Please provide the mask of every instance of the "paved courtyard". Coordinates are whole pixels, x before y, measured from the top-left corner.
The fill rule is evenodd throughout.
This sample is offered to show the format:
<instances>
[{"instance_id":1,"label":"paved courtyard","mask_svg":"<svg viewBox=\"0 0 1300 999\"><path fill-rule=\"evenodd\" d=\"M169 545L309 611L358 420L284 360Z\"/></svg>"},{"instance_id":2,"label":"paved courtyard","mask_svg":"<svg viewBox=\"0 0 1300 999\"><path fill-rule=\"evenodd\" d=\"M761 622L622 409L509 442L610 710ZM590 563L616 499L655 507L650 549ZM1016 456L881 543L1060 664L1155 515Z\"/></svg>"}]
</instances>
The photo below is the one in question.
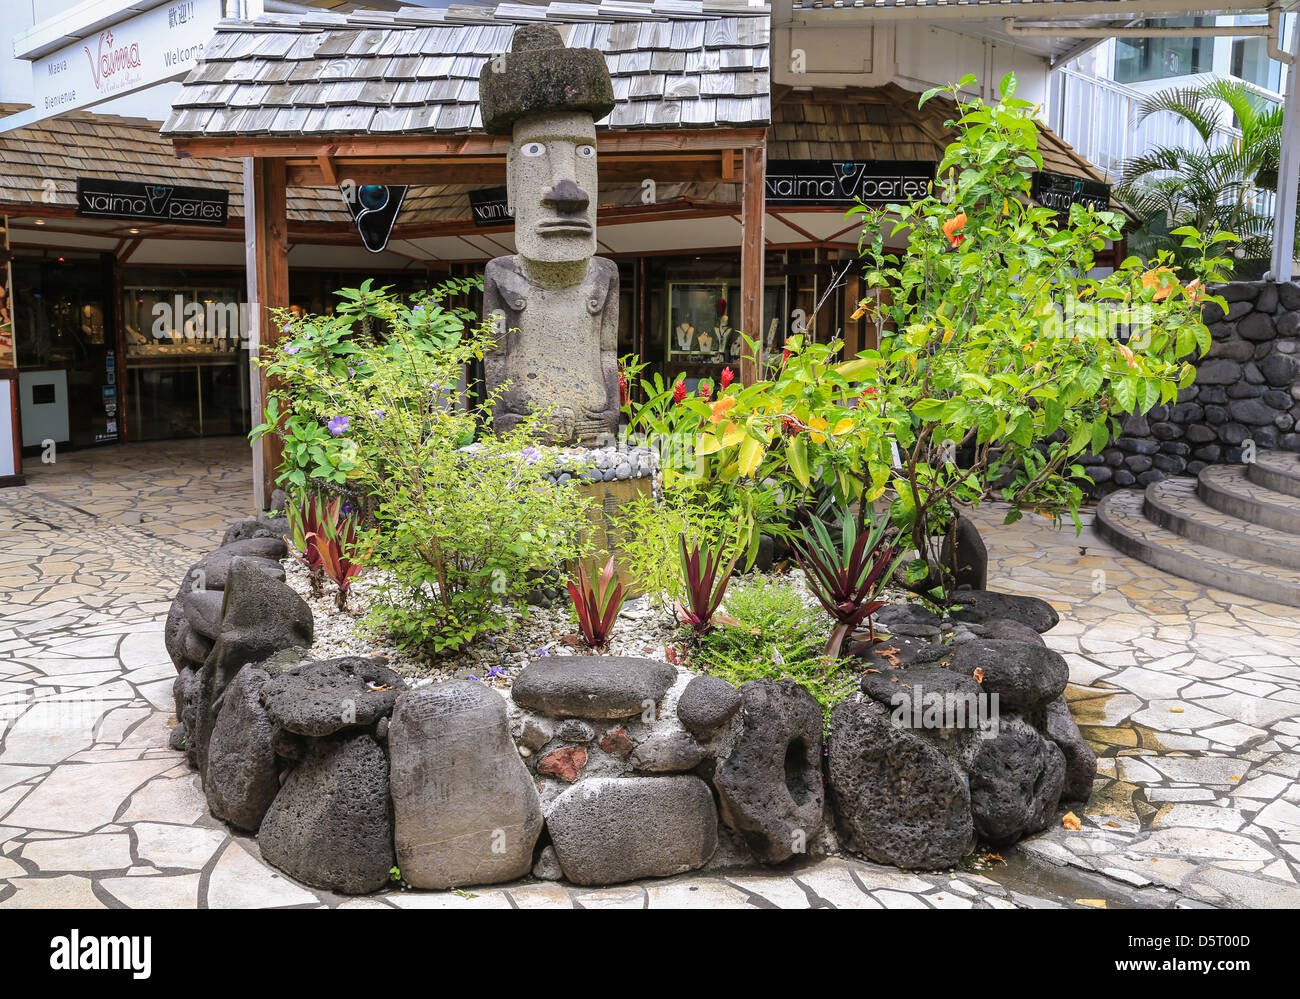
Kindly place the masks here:
<instances>
[{"instance_id":1,"label":"paved courtyard","mask_svg":"<svg viewBox=\"0 0 1300 999\"><path fill-rule=\"evenodd\" d=\"M0 491L0 907L394 907L399 908L670 907L1001 908L1024 907L1300 907L1300 621L1293 609L1186 583L1119 554L1086 529L1081 537L1032 516L1007 529L994 509L980 515L991 556L990 587L1048 599L1062 618L1045 639L1071 663L1070 697L1076 718L1101 758L1100 779L1077 832L1057 822L1040 836L954 872L915 875L855 860L824 859L768 871L728 871L592 890L540 882L447 893L393 891L379 897L349 899L301 886L261 862L256 843L209 817L197 777L167 745L174 671L163 647L162 624L179 580L190 563L219 543L225 523L245 514L251 493L247 444L230 439L123 446L62 456L55 465L30 464L29 486Z\"/></svg>"}]
</instances>

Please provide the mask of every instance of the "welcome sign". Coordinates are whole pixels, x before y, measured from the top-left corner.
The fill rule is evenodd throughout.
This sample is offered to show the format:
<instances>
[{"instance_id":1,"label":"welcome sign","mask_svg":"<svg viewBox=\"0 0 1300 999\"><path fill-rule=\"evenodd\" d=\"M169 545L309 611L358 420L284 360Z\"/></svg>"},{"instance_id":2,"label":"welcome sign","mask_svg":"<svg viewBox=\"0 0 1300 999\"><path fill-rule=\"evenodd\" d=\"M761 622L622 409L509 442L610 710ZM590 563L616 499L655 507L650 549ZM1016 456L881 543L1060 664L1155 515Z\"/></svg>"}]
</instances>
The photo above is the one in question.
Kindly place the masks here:
<instances>
[{"instance_id":1,"label":"welcome sign","mask_svg":"<svg viewBox=\"0 0 1300 999\"><path fill-rule=\"evenodd\" d=\"M870 160L863 161L799 160L773 160L768 163L766 178L767 204L827 207L849 207L860 202L870 205L908 202L925 195L934 176L935 162Z\"/></svg>"},{"instance_id":2,"label":"welcome sign","mask_svg":"<svg viewBox=\"0 0 1300 999\"><path fill-rule=\"evenodd\" d=\"M90 178L77 178L77 215L82 217L170 223L174 224L224 226L227 220L228 192L224 189L217 189Z\"/></svg>"}]
</instances>

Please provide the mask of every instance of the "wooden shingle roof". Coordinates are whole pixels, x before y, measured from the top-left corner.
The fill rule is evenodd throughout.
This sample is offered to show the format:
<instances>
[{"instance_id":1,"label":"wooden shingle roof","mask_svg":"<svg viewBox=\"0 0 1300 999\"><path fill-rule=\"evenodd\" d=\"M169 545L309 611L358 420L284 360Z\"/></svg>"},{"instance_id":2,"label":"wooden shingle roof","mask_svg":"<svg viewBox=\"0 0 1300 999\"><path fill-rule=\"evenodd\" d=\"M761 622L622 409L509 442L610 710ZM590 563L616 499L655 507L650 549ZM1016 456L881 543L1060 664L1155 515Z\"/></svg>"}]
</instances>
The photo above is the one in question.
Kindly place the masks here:
<instances>
[{"instance_id":1,"label":"wooden shingle roof","mask_svg":"<svg viewBox=\"0 0 1300 999\"><path fill-rule=\"evenodd\" d=\"M742 0L656 0L652 3L610 2L602 3L502 4L496 7L404 8L396 12L368 11L268 15L252 21L222 21L205 49L204 60L186 78L162 133L170 137L295 136L469 133L482 130L478 104L478 74L485 61L509 49L516 25L544 20L555 23L568 46L594 48L606 55L617 106L597 128L621 130L762 126L770 120L768 17L766 7L750 7Z\"/></svg>"}]
</instances>

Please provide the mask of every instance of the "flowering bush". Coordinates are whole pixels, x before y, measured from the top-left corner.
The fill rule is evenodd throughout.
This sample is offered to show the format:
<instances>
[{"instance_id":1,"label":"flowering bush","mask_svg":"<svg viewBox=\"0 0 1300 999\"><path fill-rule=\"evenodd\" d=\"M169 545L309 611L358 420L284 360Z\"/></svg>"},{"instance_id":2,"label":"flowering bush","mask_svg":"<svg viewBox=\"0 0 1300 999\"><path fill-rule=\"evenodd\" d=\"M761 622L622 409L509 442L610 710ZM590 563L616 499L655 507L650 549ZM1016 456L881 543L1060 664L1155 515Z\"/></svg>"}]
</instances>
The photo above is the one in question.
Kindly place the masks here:
<instances>
[{"instance_id":1,"label":"flowering bush","mask_svg":"<svg viewBox=\"0 0 1300 999\"><path fill-rule=\"evenodd\" d=\"M1152 269L1131 257L1106 277L1094 273L1095 252L1122 236L1120 215L1075 204L1065 219L1031 201L1032 172L1042 168L1032 108L1015 97L1015 76L1007 75L994 106L962 100L958 90L972 79L924 94L922 104L947 89L953 102L957 135L938 168L939 187L911 204L852 210L863 217L862 249L867 287L877 289L858 309L885 329L879 348L841 362L838 343L818 346L793 337L779 375L707 402L686 400L699 429L700 453L713 454L720 467L758 481L787 471L802 488L829 484L838 500L874 500L893 487L892 518L922 555L908 570L916 586L943 597L954 581L938 555L959 510L993 498L1010 504L1009 522L1026 510L1075 521L1083 493L1073 481L1086 475L1075 459L1086 449L1100 450L1118 429L1121 416L1170 402L1196 375L1188 359L1209 349L1210 336L1200 317L1205 281L1219 279L1227 262L1217 251L1234 237L1178 230L1192 262L1183 274L1163 255ZM906 240L900 253L885 243Z\"/></svg>"},{"instance_id":2,"label":"flowering bush","mask_svg":"<svg viewBox=\"0 0 1300 999\"><path fill-rule=\"evenodd\" d=\"M387 331L379 338L350 336L347 321L308 316L294 324L292 337L265 360L280 385L268 403L266 423L255 433L284 433L286 452L283 481L300 496L318 480L341 484L370 503L371 516L348 549L376 574L370 597L369 624L405 647L435 653L451 651L500 626L506 608L535 585L530 577L584 555L588 505L573 487L550 484L546 454L532 444L541 435L541 415L523 422L509 434L497 435L482 429L499 392L472 406L462 385L464 365L489 349L488 328L471 328L462 314L441 311L435 303L409 310L390 296L367 296L364 313L371 321L380 316Z\"/></svg>"}]
</instances>

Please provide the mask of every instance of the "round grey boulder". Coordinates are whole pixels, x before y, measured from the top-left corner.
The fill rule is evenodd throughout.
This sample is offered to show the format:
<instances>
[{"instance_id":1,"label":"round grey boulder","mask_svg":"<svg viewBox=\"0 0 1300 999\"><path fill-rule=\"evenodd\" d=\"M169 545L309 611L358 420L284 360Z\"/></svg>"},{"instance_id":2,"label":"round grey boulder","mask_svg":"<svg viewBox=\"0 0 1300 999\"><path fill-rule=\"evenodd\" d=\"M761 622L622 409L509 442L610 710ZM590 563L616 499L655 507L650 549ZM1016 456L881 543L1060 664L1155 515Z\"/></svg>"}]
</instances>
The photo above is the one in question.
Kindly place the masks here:
<instances>
[{"instance_id":1,"label":"round grey boulder","mask_svg":"<svg viewBox=\"0 0 1300 999\"><path fill-rule=\"evenodd\" d=\"M272 744L273 725L260 704L259 694L270 675L255 666L245 666L225 690L216 723L209 740L203 786L211 814L241 829L256 832L279 789L279 765Z\"/></svg>"},{"instance_id":2,"label":"round grey boulder","mask_svg":"<svg viewBox=\"0 0 1300 999\"><path fill-rule=\"evenodd\" d=\"M650 659L612 656L556 656L533 659L516 678L510 694L519 706L560 718L572 717L602 719L623 718L652 711L676 679L676 670L669 664Z\"/></svg>"},{"instance_id":3,"label":"round grey boulder","mask_svg":"<svg viewBox=\"0 0 1300 999\"><path fill-rule=\"evenodd\" d=\"M1081 734L1063 695L1048 703L1045 712L1045 734L1062 752L1065 762L1065 778L1061 796L1062 800L1081 802L1087 801L1091 795L1097 768L1097 758L1094 751Z\"/></svg>"},{"instance_id":4,"label":"round grey boulder","mask_svg":"<svg viewBox=\"0 0 1300 999\"><path fill-rule=\"evenodd\" d=\"M1009 844L1030 833L1042 830L1051 820L1061 797L1065 778L1065 757L1054 743L1045 739L1023 719L1004 715L997 724L994 737L976 740L967 769L970 782L970 798L975 827L980 836L994 846Z\"/></svg>"},{"instance_id":5,"label":"round grey boulder","mask_svg":"<svg viewBox=\"0 0 1300 999\"><path fill-rule=\"evenodd\" d=\"M691 732L698 737L707 739L727 724L741 707L741 695L731 684L720 678L706 675L699 675L689 681L678 699L676 710L679 721Z\"/></svg>"},{"instance_id":6,"label":"round grey boulder","mask_svg":"<svg viewBox=\"0 0 1300 999\"><path fill-rule=\"evenodd\" d=\"M580 885L614 884L646 877L666 877L702 867L712 857L718 842L717 811L707 785L695 776L665 777L601 777L582 781L567 790L554 801L547 815L547 825L558 862L567 880Z\"/></svg>"}]
</instances>

